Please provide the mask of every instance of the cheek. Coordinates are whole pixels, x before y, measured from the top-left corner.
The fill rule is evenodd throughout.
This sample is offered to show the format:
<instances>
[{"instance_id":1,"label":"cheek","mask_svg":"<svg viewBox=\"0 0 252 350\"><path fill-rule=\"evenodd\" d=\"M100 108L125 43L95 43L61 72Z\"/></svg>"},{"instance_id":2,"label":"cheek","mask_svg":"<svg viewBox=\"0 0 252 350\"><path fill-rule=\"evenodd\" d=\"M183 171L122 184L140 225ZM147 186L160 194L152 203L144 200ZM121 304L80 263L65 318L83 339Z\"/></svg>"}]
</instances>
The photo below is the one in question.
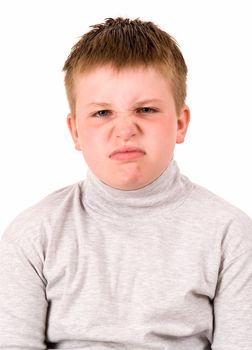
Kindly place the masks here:
<instances>
[{"instance_id":1,"label":"cheek","mask_svg":"<svg viewBox=\"0 0 252 350\"><path fill-rule=\"evenodd\" d=\"M168 122L164 125L163 130L164 139L165 138L166 138L170 141L168 142L172 142L172 143L176 141L177 131L177 120L178 119L174 118L175 119Z\"/></svg>"},{"instance_id":2,"label":"cheek","mask_svg":"<svg viewBox=\"0 0 252 350\"><path fill-rule=\"evenodd\" d=\"M106 143L105 143L101 133L100 133L95 130L87 130L86 128L86 131L82 133L80 137L82 139L80 140L83 153L87 156L88 156L92 155L97 157L100 154L105 151Z\"/></svg>"},{"instance_id":3,"label":"cheek","mask_svg":"<svg viewBox=\"0 0 252 350\"><path fill-rule=\"evenodd\" d=\"M158 147L163 146L171 145L171 144L175 143L176 139L176 125L173 123L164 123L162 125L151 128L148 133L150 142Z\"/></svg>"}]
</instances>

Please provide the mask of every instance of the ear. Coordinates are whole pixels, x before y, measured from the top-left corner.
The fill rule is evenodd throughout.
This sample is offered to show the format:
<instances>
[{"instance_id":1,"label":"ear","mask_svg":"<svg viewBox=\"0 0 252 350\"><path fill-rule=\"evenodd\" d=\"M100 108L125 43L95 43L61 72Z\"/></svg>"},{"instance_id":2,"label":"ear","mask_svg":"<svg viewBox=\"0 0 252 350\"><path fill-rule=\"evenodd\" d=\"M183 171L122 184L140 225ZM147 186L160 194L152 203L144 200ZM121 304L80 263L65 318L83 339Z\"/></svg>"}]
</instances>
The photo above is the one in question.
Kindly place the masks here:
<instances>
[{"instance_id":1,"label":"ear","mask_svg":"<svg viewBox=\"0 0 252 350\"><path fill-rule=\"evenodd\" d=\"M184 105L179 116L177 120L177 132L176 143L178 144L183 143L186 135L187 130L190 120L190 111L188 106Z\"/></svg>"},{"instance_id":2,"label":"ear","mask_svg":"<svg viewBox=\"0 0 252 350\"><path fill-rule=\"evenodd\" d=\"M81 150L80 144L79 141L78 130L77 132L76 122L72 114L69 114L67 117L67 122L68 128L69 130L75 145L76 150Z\"/></svg>"}]
</instances>

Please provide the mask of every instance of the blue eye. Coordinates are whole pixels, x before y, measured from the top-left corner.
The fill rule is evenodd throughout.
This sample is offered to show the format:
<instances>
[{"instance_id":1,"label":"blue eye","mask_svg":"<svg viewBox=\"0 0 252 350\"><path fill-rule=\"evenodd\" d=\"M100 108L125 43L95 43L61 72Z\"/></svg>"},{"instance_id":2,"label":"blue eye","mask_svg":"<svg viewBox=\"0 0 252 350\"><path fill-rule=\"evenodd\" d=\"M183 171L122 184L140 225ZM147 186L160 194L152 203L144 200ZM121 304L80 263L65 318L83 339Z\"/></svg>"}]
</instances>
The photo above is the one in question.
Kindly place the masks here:
<instances>
[{"instance_id":1,"label":"blue eye","mask_svg":"<svg viewBox=\"0 0 252 350\"><path fill-rule=\"evenodd\" d=\"M99 117L100 118L109 116L110 112L109 110L99 110L101 111L97 111L94 115L95 117Z\"/></svg>"},{"instance_id":2,"label":"blue eye","mask_svg":"<svg viewBox=\"0 0 252 350\"><path fill-rule=\"evenodd\" d=\"M139 113L148 114L156 112L156 109L149 107L144 107L137 109L138 114Z\"/></svg>"}]
</instances>

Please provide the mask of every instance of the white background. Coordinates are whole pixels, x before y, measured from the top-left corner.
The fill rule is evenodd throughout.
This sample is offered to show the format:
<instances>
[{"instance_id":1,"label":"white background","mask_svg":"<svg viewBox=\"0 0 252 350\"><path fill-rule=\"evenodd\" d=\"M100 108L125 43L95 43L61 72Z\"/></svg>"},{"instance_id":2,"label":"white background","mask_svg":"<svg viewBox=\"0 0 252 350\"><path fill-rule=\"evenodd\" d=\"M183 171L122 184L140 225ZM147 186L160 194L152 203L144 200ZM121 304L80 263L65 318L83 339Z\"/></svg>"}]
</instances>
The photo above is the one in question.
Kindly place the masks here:
<instances>
[{"instance_id":1,"label":"white background","mask_svg":"<svg viewBox=\"0 0 252 350\"><path fill-rule=\"evenodd\" d=\"M176 38L185 57L189 70L187 102L191 109L191 123L186 142L182 145L178 145L175 156L182 172L198 183L206 187L237 206L252 216L252 170L251 161L252 139L251 135L252 119L251 105L252 95L252 40L251 1L200 0L144 1L123 1L45 0L41 1L31 0L1 0L0 5L0 101L1 114L0 137L1 166L0 197L0 233L19 212L35 203L54 190L83 179L86 173L86 166L80 152L75 151L66 126L66 118L68 107L64 91L62 67L72 47L82 34L88 30L89 25L103 21L106 17L125 16L153 21Z\"/></svg>"}]
</instances>

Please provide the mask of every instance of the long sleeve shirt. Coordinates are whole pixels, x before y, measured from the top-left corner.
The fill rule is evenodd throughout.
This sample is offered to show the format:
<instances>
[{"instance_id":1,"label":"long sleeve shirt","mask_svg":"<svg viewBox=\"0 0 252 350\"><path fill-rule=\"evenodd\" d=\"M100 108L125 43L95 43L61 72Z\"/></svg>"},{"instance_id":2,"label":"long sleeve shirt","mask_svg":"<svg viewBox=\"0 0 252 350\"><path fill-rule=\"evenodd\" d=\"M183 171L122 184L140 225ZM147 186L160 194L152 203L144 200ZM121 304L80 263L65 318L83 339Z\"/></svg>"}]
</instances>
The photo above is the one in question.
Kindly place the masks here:
<instances>
[{"instance_id":1,"label":"long sleeve shirt","mask_svg":"<svg viewBox=\"0 0 252 350\"><path fill-rule=\"evenodd\" d=\"M154 182L140 189L128 191L115 189L103 183L89 170L85 180L55 192L22 213L13 221L2 236L0 246L0 350L80 349L97 350L113 349L146 350L252 350L252 221L246 214L209 191L193 183L181 173L174 159L165 171Z\"/></svg>"}]
</instances>

